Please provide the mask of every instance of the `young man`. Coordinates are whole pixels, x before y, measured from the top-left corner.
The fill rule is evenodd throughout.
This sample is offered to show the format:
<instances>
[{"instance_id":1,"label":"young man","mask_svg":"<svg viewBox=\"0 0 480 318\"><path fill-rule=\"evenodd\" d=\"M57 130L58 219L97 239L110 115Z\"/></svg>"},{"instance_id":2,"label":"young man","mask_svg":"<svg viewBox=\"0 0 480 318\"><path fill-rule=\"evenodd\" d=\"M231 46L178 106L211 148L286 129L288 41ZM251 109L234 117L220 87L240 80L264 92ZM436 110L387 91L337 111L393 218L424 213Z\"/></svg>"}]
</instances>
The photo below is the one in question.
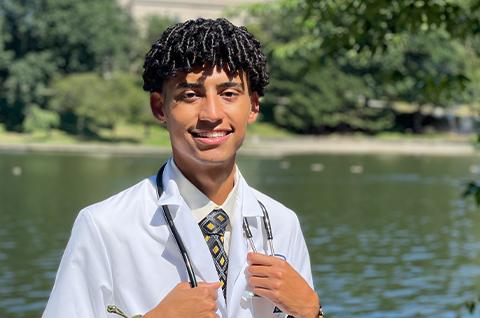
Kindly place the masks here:
<instances>
[{"instance_id":1,"label":"young man","mask_svg":"<svg viewBox=\"0 0 480 318\"><path fill-rule=\"evenodd\" d=\"M43 317L107 317L106 306L115 305L129 315L140 314L145 318L178 317L284 317L288 315L300 318L322 317L319 301L313 287L308 253L297 217L292 211L265 195L249 187L236 166L236 154L244 139L247 126L256 120L259 110L259 98L268 82L265 57L260 50L260 43L243 27L237 27L224 19L211 20L200 19L170 26L147 54L144 68L144 89L150 92L151 109L155 117L167 127L171 138L172 155L156 178L152 177L104 201L80 211L60 266L52 293ZM198 286L191 289L184 261L172 229L166 222L165 209L171 213L173 223L189 257ZM263 220L265 208L269 216L276 256L266 256L271 252ZM249 230L252 236L250 245L247 235Z\"/></svg>"}]
</instances>

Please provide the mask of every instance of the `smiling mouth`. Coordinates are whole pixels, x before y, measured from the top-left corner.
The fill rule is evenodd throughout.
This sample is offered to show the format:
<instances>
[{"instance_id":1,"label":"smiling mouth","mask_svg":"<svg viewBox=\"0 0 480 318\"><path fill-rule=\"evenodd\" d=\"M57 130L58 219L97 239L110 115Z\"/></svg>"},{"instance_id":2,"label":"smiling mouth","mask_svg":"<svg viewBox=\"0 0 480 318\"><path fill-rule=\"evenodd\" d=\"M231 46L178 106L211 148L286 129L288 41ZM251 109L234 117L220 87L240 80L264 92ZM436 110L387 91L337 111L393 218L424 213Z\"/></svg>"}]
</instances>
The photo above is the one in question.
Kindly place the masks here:
<instances>
[{"instance_id":1,"label":"smiling mouth","mask_svg":"<svg viewBox=\"0 0 480 318\"><path fill-rule=\"evenodd\" d=\"M234 131L225 131L221 130L223 131L191 131L192 136L196 138L221 138L226 136L232 133Z\"/></svg>"},{"instance_id":2,"label":"smiling mouth","mask_svg":"<svg viewBox=\"0 0 480 318\"><path fill-rule=\"evenodd\" d=\"M203 131L195 130L190 132L193 138L197 143L203 147L216 147L221 145L228 140L230 136L233 132L233 130L225 130L207 131Z\"/></svg>"}]
</instances>

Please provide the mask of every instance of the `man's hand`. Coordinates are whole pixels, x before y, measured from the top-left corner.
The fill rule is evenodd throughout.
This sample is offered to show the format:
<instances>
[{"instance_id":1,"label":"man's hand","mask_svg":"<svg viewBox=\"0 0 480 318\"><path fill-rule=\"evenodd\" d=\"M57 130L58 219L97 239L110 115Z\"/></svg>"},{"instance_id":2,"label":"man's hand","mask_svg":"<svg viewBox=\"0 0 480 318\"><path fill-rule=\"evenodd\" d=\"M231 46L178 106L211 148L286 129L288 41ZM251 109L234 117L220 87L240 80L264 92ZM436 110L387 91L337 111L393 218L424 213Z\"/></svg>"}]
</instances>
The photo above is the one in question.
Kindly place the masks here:
<instances>
[{"instance_id":1,"label":"man's hand","mask_svg":"<svg viewBox=\"0 0 480 318\"><path fill-rule=\"evenodd\" d=\"M317 317L320 306L318 296L298 272L297 272L284 260L273 256L269 256L257 253L249 253L247 259L249 264L248 271L250 275L248 281L254 293L259 296L267 298L284 312L297 318L310 318Z\"/></svg>"},{"instance_id":2,"label":"man's hand","mask_svg":"<svg viewBox=\"0 0 480 318\"><path fill-rule=\"evenodd\" d=\"M216 311L218 307L217 300L217 290L221 286L220 282L210 283L199 283L197 288L191 288L189 283L183 282L177 285L157 306L143 316L145 318L160 318L164 317L173 318L177 317L186 318L209 318L218 317Z\"/></svg>"}]
</instances>

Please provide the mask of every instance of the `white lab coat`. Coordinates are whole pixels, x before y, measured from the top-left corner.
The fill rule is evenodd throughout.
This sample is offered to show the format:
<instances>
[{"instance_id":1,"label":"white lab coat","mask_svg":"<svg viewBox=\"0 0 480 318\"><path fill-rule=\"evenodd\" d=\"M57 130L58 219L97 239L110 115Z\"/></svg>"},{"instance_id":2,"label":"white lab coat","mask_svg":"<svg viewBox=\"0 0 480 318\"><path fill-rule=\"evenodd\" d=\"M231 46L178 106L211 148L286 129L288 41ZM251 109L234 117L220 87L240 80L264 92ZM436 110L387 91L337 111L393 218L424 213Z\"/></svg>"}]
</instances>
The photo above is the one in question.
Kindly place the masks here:
<instances>
[{"instance_id":1,"label":"white lab coat","mask_svg":"<svg viewBox=\"0 0 480 318\"><path fill-rule=\"evenodd\" d=\"M164 191L159 199L156 190L155 177L150 177L106 200L83 209L78 215L60 265L49 301L43 314L43 318L83 318L120 317L106 312L107 305L114 304L129 315L144 314L155 306L181 281L188 281L185 265L163 216L162 205L168 205L174 221L189 254L198 281L215 282L218 278L212 258L202 234L189 209L179 192L177 185L170 177L170 167L167 163L163 176ZM249 250L242 229L242 217L248 218L256 247L259 252L269 251L261 218L262 212L257 199L265 205L270 215L276 253L284 255L289 263L313 286L308 252L296 215L284 206L250 187L240 175L239 182L240 186L236 212L232 221L232 232L230 245L226 303L220 288L218 292L218 316L223 317L239 318L256 317L285 317L285 314L274 314L274 305L265 298L249 296L245 272L247 267L246 256Z\"/></svg>"}]
</instances>

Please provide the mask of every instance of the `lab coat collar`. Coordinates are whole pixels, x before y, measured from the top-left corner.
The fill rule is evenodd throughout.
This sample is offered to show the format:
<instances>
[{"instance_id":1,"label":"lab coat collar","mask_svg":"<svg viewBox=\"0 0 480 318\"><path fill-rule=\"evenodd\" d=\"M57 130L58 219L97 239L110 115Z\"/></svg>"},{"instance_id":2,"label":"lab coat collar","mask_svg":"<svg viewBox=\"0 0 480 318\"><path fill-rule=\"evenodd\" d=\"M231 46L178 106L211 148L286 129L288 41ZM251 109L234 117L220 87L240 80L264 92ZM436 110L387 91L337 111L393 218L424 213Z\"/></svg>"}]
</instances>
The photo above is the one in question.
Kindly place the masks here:
<instances>
[{"instance_id":1,"label":"lab coat collar","mask_svg":"<svg viewBox=\"0 0 480 318\"><path fill-rule=\"evenodd\" d=\"M157 205L160 207L164 205L175 206L180 206L185 204L185 203L181 195L177 185L174 180L172 176L171 157L166 163L165 169L164 169L162 177L162 193L160 197L157 196ZM155 188L156 186L156 181L154 180Z\"/></svg>"},{"instance_id":2,"label":"lab coat collar","mask_svg":"<svg viewBox=\"0 0 480 318\"><path fill-rule=\"evenodd\" d=\"M205 257L206 255L210 256L210 252L199 227L187 205L181 195L177 185L171 177L170 159L167 163L162 176L163 188L163 192L156 202L158 206L156 214L156 218L161 218L157 215L161 213L162 225L167 226L164 220L162 205L168 205L177 230L184 244L191 261L195 274L200 281L209 282L214 282L219 280L212 257ZM221 288L219 291L219 296L218 298L220 310L226 313L226 306ZM169 235L172 236L169 229Z\"/></svg>"},{"instance_id":3,"label":"lab coat collar","mask_svg":"<svg viewBox=\"0 0 480 318\"><path fill-rule=\"evenodd\" d=\"M258 217L263 215L261 208L257 200L258 200L255 194L253 189L249 186L243 176L239 172L240 177L239 178L239 182L241 183L240 192L238 198L240 205L236 205L241 207L241 217ZM243 223L238 223L241 224Z\"/></svg>"},{"instance_id":4,"label":"lab coat collar","mask_svg":"<svg viewBox=\"0 0 480 318\"><path fill-rule=\"evenodd\" d=\"M256 217L263 216L262 212L254 192L249 186L240 171L238 176L238 181L240 184L239 194L237 198L237 207L241 207L241 213L235 218L238 219L238 216L245 217ZM177 206L187 205L186 204L181 195L177 185L172 177L171 166L172 157L167 162L162 176L163 190L162 194L159 199L157 196L157 205L161 207L162 205ZM153 180L153 184L155 185L155 180Z\"/></svg>"},{"instance_id":5,"label":"lab coat collar","mask_svg":"<svg viewBox=\"0 0 480 318\"><path fill-rule=\"evenodd\" d=\"M189 254L194 268L195 274L204 281L209 282L218 281L218 276L212 259L204 256L210 254L200 229L194 219L190 210L180 194L178 187L171 177L170 159L165 167L162 179L163 183L163 192L156 202L158 206L157 213L162 213L162 205L168 205L175 223L178 231ZM239 296L244 293L246 286L238 282L245 282L245 280L239 280L240 274L245 271L247 265L247 257L248 249L247 242L244 236L242 227L243 217L254 218L249 221L253 235L259 240L262 240L261 235L262 230L255 218L263 216L261 208L257 200L254 190L249 187L243 176L239 172L239 194L237 198L237 213L233 214L235 219L232 223L236 225L232 230L229 254L229 264L227 282L227 298L229 305L229 309L236 308L238 304L233 304L241 301ZM227 307L219 288L219 306L221 311L226 311Z\"/></svg>"}]
</instances>

